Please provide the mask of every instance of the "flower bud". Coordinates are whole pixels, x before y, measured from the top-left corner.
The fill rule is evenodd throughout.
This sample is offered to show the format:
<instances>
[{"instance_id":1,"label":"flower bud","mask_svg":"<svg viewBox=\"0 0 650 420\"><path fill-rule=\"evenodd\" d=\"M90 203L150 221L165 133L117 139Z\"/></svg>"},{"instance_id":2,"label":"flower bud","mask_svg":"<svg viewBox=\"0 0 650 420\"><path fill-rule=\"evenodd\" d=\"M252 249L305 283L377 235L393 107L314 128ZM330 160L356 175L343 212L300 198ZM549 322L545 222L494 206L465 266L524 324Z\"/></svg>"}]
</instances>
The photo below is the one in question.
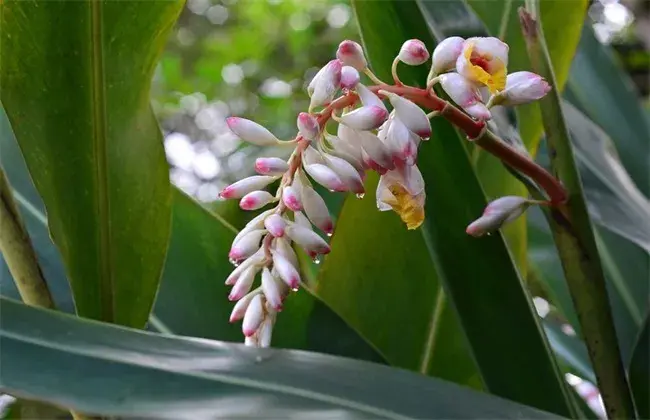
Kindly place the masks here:
<instances>
[{"instance_id":1,"label":"flower bud","mask_svg":"<svg viewBox=\"0 0 650 420\"><path fill-rule=\"evenodd\" d=\"M246 210L257 210L274 201L274 196L266 191L254 191L247 194L241 199L239 204L241 209Z\"/></svg>"},{"instance_id":2,"label":"flower bud","mask_svg":"<svg viewBox=\"0 0 650 420\"><path fill-rule=\"evenodd\" d=\"M272 248L273 252L277 252L281 254L285 258L294 266L298 266L298 260L289 240L285 236L281 238L276 238L273 242ZM301 214L299 211L293 214ZM311 226L310 225L309 221L306 222Z\"/></svg>"},{"instance_id":3,"label":"flower bud","mask_svg":"<svg viewBox=\"0 0 650 420\"><path fill-rule=\"evenodd\" d=\"M320 164L326 164L320 152L316 150L313 146L309 145L311 146L306 147L302 154L302 161L303 165Z\"/></svg>"},{"instance_id":4,"label":"flower bud","mask_svg":"<svg viewBox=\"0 0 650 420\"><path fill-rule=\"evenodd\" d=\"M294 265L277 251L273 253L273 265L278 274L285 283L292 289L298 289L301 280L300 276Z\"/></svg>"},{"instance_id":5,"label":"flower bud","mask_svg":"<svg viewBox=\"0 0 650 420\"><path fill-rule=\"evenodd\" d=\"M342 89L354 89L359 82L360 78L359 72L353 67L349 66L343 66L341 73L341 79L340 84Z\"/></svg>"},{"instance_id":6,"label":"flower bud","mask_svg":"<svg viewBox=\"0 0 650 420\"><path fill-rule=\"evenodd\" d=\"M272 213L275 209L270 209L263 212L256 216L247 223L245 227L241 230L239 232L235 237L232 243L235 244L242 238L249 233L254 230L263 228L265 218Z\"/></svg>"},{"instance_id":7,"label":"flower bud","mask_svg":"<svg viewBox=\"0 0 650 420\"><path fill-rule=\"evenodd\" d=\"M304 165L305 171L317 182L329 190L341 192L347 191L347 187L335 172L328 167L322 164L312 164L310 165Z\"/></svg>"},{"instance_id":8,"label":"flower bud","mask_svg":"<svg viewBox=\"0 0 650 420\"><path fill-rule=\"evenodd\" d=\"M253 282L256 275L259 270L258 266L252 265L244 271L234 284L228 297L229 301L236 301L240 299L250 291Z\"/></svg>"},{"instance_id":9,"label":"flower bud","mask_svg":"<svg viewBox=\"0 0 650 420\"><path fill-rule=\"evenodd\" d=\"M241 261L251 256L259 249L261 238L265 235L265 231L262 229L251 231L233 243L233 245L229 253L229 258L234 261Z\"/></svg>"},{"instance_id":10,"label":"flower bud","mask_svg":"<svg viewBox=\"0 0 650 420\"><path fill-rule=\"evenodd\" d=\"M280 158L274 157L263 157L261 158L257 158L255 162L255 169L259 174L264 175L279 176L284 174L289 168L289 166L287 162Z\"/></svg>"},{"instance_id":11,"label":"flower bud","mask_svg":"<svg viewBox=\"0 0 650 420\"><path fill-rule=\"evenodd\" d=\"M273 325L273 321L270 317L266 317L263 321L260 326L257 333L257 346L262 348L266 348L270 346L272 337Z\"/></svg>"},{"instance_id":12,"label":"flower bud","mask_svg":"<svg viewBox=\"0 0 650 420\"><path fill-rule=\"evenodd\" d=\"M334 149L350 155L356 160L360 162L362 161L361 150L362 150L357 132L351 128L343 124L338 124L337 136L326 135L326 137Z\"/></svg>"},{"instance_id":13,"label":"flower bud","mask_svg":"<svg viewBox=\"0 0 650 420\"><path fill-rule=\"evenodd\" d=\"M334 97L340 85L341 80L342 62L339 60L332 60L326 64L314 77L307 88L309 96L311 97L310 108L320 106L329 103Z\"/></svg>"},{"instance_id":14,"label":"flower bud","mask_svg":"<svg viewBox=\"0 0 650 420\"><path fill-rule=\"evenodd\" d=\"M424 139L428 139L431 135L431 127L429 119L422 109L414 103L394 93L384 91L380 91L380 93L388 97L395 110L396 116L398 118L405 124L408 129Z\"/></svg>"},{"instance_id":15,"label":"flower bud","mask_svg":"<svg viewBox=\"0 0 650 420\"><path fill-rule=\"evenodd\" d=\"M261 294L256 294L252 299L246 310L245 314L243 318L242 327L242 331L245 336L248 337L252 336L258 329L262 322L264 318L264 305Z\"/></svg>"},{"instance_id":16,"label":"flower bud","mask_svg":"<svg viewBox=\"0 0 650 420\"><path fill-rule=\"evenodd\" d=\"M256 294L254 291L253 293L249 293L237 301L237 302L234 306L229 319L229 322L232 323L242 319L243 318L248 307L253 298Z\"/></svg>"},{"instance_id":17,"label":"flower bud","mask_svg":"<svg viewBox=\"0 0 650 420\"><path fill-rule=\"evenodd\" d=\"M445 39L437 45L432 54L432 67L433 71L436 75L453 69L455 68L457 60L463 49L464 39L460 37L454 36Z\"/></svg>"},{"instance_id":18,"label":"flower bud","mask_svg":"<svg viewBox=\"0 0 650 420\"><path fill-rule=\"evenodd\" d=\"M270 271L268 267L264 267L261 277L261 282L262 290L265 296L268 303L274 310L278 311L282 311L282 297L280 289L277 284Z\"/></svg>"},{"instance_id":19,"label":"flower bud","mask_svg":"<svg viewBox=\"0 0 650 420\"><path fill-rule=\"evenodd\" d=\"M429 59L430 55L425 45L421 40L416 39L412 39L407 41L403 44L397 57L401 61L406 64L411 66L415 66L420 65L424 63Z\"/></svg>"},{"instance_id":20,"label":"flower bud","mask_svg":"<svg viewBox=\"0 0 650 420\"><path fill-rule=\"evenodd\" d=\"M481 101L482 99L479 91L475 85L462 76L456 73L447 73L439 76L441 85L443 89L449 96L455 102L469 114L475 118L481 120L486 120L491 118L490 112Z\"/></svg>"},{"instance_id":21,"label":"flower bud","mask_svg":"<svg viewBox=\"0 0 650 420\"><path fill-rule=\"evenodd\" d=\"M339 177L346 186L346 189L357 194L363 194L365 191L362 179L357 169L350 163L344 159L330 154L326 154L325 157L327 164Z\"/></svg>"},{"instance_id":22,"label":"flower bud","mask_svg":"<svg viewBox=\"0 0 650 420\"><path fill-rule=\"evenodd\" d=\"M389 113L384 109L375 105L370 106L363 106L341 116L340 119L341 123L346 125L355 130L372 130L378 128L386 119Z\"/></svg>"},{"instance_id":23,"label":"flower bud","mask_svg":"<svg viewBox=\"0 0 650 420\"><path fill-rule=\"evenodd\" d=\"M294 223L311 230L312 229L312 225L308 218L301 212L294 212Z\"/></svg>"},{"instance_id":24,"label":"flower bud","mask_svg":"<svg viewBox=\"0 0 650 420\"><path fill-rule=\"evenodd\" d=\"M222 198L227 199L240 198L249 193L264 188L277 179L277 177L269 176L251 176L236 182L224 188L219 195Z\"/></svg>"},{"instance_id":25,"label":"flower bud","mask_svg":"<svg viewBox=\"0 0 650 420\"><path fill-rule=\"evenodd\" d=\"M309 252L315 254L327 254L331 251L329 245L316 233L312 230L299 225L295 223L288 225L286 231L288 236L295 242L304 248Z\"/></svg>"},{"instance_id":26,"label":"flower bud","mask_svg":"<svg viewBox=\"0 0 650 420\"><path fill-rule=\"evenodd\" d=\"M363 71L367 66L367 62L364 55L363 49L360 44L350 40L345 40L339 44L336 55L338 59L342 61L345 65L350 66L359 71Z\"/></svg>"},{"instance_id":27,"label":"flower bud","mask_svg":"<svg viewBox=\"0 0 650 420\"><path fill-rule=\"evenodd\" d=\"M360 143L369 160L365 160L369 164L371 168L377 170L377 166L386 170L394 169L394 162L392 161L390 153L385 144L378 137L371 133L365 132L359 132Z\"/></svg>"},{"instance_id":28,"label":"flower bud","mask_svg":"<svg viewBox=\"0 0 650 420\"><path fill-rule=\"evenodd\" d=\"M286 224L286 220L282 218L279 214L272 214L265 219L264 224L266 228L271 235L275 237L280 237L284 236Z\"/></svg>"},{"instance_id":29,"label":"flower bud","mask_svg":"<svg viewBox=\"0 0 650 420\"><path fill-rule=\"evenodd\" d=\"M542 98L549 92L551 88L544 78L534 73L526 71L519 71L511 74L507 76L505 90L499 95L503 97L503 100L496 102L501 105L508 106L518 105L528 103Z\"/></svg>"},{"instance_id":30,"label":"flower bud","mask_svg":"<svg viewBox=\"0 0 650 420\"><path fill-rule=\"evenodd\" d=\"M290 210L295 211L299 211L303 209L302 203L299 196L294 187L290 186L284 186L282 193L282 201Z\"/></svg>"},{"instance_id":31,"label":"flower bud","mask_svg":"<svg viewBox=\"0 0 650 420\"><path fill-rule=\"evenodd\" d=\"M327 234L331 234L333 231L333 224L328 209L323 199L313 188L305 186L301 192L304 210L310 221L317 227Z\"/></svg>"},{"instance_id":32,"label":"flower bud","mask_svg":"<svg viewBox=\"0 0 650 420\"><path fill-rule=\"evenodd\" d=\"M276 145L279 141L268 129L254 122L243 118L235 117L226 118L226 122L231 131L242 140L249 143L260 146Z\"/></svg>"},{"instance_id":33,"label":"flower bud","mask_svg":"<svg viewBox=\"0 0 650 420\"><path fill-rule=\"evenodd\" d=\"M320 130L319 125L317 119L310 114L305 112L301 112L298 116L297 121L297 125L300 135L307 140L311 141L315 140L318 136Z\"/></svg>"},{"instance_id":34,"label":"flower bud","mask_svg":"<svg viewBox=\"0 0 650 420\"><path fill-rule=\"evenodd\" d=\"M264 248L260 248L257 252L237 266L230 274L225 281L225 285L234 285L241 275L250 267L254 265L259 264L263 261L265 257L265 253Z\"/></svg>"},{"instance_id":35,"label":"flower bud","mask_svg":"<svg viewBox=\"0 0 650 420\"><path fill-rule=\"evenodd\" d=\"M363 84L359 83L356 88L356 91L360 99L363 106L376 106L384 110L387 110L385 105L381 99L374 93Z\"/></svg>"},{"instance_id":36,"label":"flower bud","mask_svg":"<svg viewBox=\"0 0 650 420\"><path fill-rule=\"evenodd\" d=\"M393 112L383 127L379 130L378 137L386 146L391 155L393 162L410 165L414 165L417 155L417 147L419 143L419 137L410 131L398 117Z\"/></svg>"},{"instance_id":37,"label":"flower bud","mask_svg":"<svg viewBox=\"0 0 650 420\"><path fill-rule=\"evenodd\" d=\"M516 196L506 196L497 199L489 203L485 209L482 216L470 224L466 229L466 233L473 236L478 237L490 232L498 230L501 226L514 220L524 213L530 204L530 201L525 198Z\"/></svg>"}]
</instances>

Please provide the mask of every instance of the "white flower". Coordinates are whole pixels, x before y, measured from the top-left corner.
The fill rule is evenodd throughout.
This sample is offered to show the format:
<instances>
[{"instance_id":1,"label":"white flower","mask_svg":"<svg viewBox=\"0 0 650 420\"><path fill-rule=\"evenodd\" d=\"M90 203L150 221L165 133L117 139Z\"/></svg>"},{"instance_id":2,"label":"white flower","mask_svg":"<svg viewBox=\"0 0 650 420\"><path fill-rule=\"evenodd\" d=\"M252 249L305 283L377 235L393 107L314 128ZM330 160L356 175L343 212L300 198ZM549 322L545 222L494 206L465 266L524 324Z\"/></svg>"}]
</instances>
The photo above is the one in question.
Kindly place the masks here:
<instances>
[{"instance_id":1,"label":"white flower","mask_svg":"<svg viewBox=\"0 0 650 420\"><path fill-rule=\"evenodd\" d=\"M277 144L279 141L269 130L259 124L247 119L236 117L226 118L226 122L231 131L243 141L260 146L268 146Z\"/></svg>"},{"instance_id":2,"label":"white flower","mask_svg":"<svg viewBox=\"0 0 650 420\"><path fill-rule=\"evenodd\" d=\"M459 74L473 82L482 84L488 87L492 93L505 89L508 59L508 45L504 43L497 38L491 37L474 37L466 40L464 44L462 54L457 58L456 68Z\"/></svg>"},{"instance_id":3,"label":"white flower","mask_svg":"<svg viewBox=\"0 0 650 420\"><path fill-rule=\"evenodd\" d=\"M462 51L465 40L463 38L455 36L456 37L450 37L445 39L437 45L432 54L432 68L434 73L439 74L454 69L456 65L456 62Z\"/></svg>"},{"instance_id":4,"label":"white flower","mask_svg":"<svg viewBox=\"0 0 650 420\"><path fill-rule=\"evenodd\" d=\"M430 55L425 45L421 40L417 39L412 39L407 41L403 44L397 57L399 60L408 65L415 66L420 65L424 63L429 59Z\"/></svg>"},{"instance_id":5,"label":"white flower","mask_svg":"<svg viewBox=\"0 0 650 420\"><path fill-rule=\"evenodd\" d=\"M417 229L423 222L425 217L424 208L426 196L424 188L425 186L424 181L420 172L416 165L401 167L382 175L379 182L376 193L377 205L380 211L392 210L396 212L407 226L408 229Z\"/></svg>"}]
</instances>

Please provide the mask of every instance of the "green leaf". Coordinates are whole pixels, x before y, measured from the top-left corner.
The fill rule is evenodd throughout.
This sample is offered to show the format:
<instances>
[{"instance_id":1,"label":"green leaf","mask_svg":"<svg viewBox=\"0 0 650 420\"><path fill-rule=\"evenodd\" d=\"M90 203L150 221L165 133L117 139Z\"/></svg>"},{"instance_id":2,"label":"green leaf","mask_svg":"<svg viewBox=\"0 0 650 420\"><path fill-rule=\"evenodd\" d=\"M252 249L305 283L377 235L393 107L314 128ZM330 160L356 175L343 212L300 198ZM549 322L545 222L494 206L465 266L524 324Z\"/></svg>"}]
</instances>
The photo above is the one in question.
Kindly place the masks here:
<instances>
[{"instance_id":1,"label":"green leaf","mask_svg":"<svg viewBox=\"0 0 650 420\"><path fill-rule=\"evenodd\" d=\"M105 1L39 2L7 1L2 4L0 72L1 99L26 160L30 173L47 209L50 233L63 258L79 315L137 327L144 326L154 300L169 239L171 200L168 170L161 142L161 134L149 105L149 87L154 66L183 2L119 2Z\"/></svg>"},{"instance_id":2,"label":"green leaf","mask_svg":"<svg viewBox=\"0 0 650 420\"><path fill-rule=\"evenodd\" d=\"M307 352L251 349L243 346L212 341L162 336L71 317L60 313L31 308L3 298L0 307L0 343L3 349L0 358L3 368L0 386L4 390L72 408L78 411L106 416L161 418L222 418L266 416L284 418L288 417L407 418L553 418L551 414L466 389L438 380L379 365ZM101 386L88 386L88 378L101 378Z\"/></svg>"},{"instance_id":3,"label":"green leaf","mask_svg":"<svg viewBox=\"0 0 650 420\"><path fill-rule=\"evenodd\" d=\"M650 314L646 316L642 329L638 336L632 358L628 368L628 374L630 378L630 383L635 400L639 418L650 418L650 379L648 375L650 371Z\"/></svg>"},{"instance_id":4,"label":"green leaf","mask_svg":"<svg viewBox=\"0 0 650 420\"><path fill-rule=\"evenodd\" d=\"M547 344L501 235L478 240L465 234L465 227L483 211L486 201L465 149L465 142L446 121L435 119L432 139L421 146L419 161L427 186L427 220L419 232L408 232L394 213L378 213L373 195L376 178L370 177L365 200L348 199L341 213L330 253L321 272L317 291L335 310L383 353L389 362L422 371L422 360L430 360L433 365L455 363L436 351L447 346L436 321L436 301L441 283L461 325L486 388L492 393L562 414L570 414L564 387ZM383 2L381 8L370 2L353 2L371 65L380 78L388 79L392 60L404 40L418 37L430 46L434 45L415 1ZM405 68L403 74L400 66L400 76L406 84L421 85L426 78L426 69Z\"/></svg>"},{"instance_id":5,"label":"green leaf","mask_svg":"<svg viewBox=\"0 0 650 420\"><path fill-rule=\"evenodd\" d=\"M604 45L596 39L591 25L587 23L583 27L580 43L572 65L566 91L568 100L586 114L609 135L616 145L621 162L638 188L646 197L650 196L650 168L647 163L650 158L650 143L647 138L650 131L650 119L642 106L640 96L628 74L622 69L611 48Z\"/></svg>"}]
</instances>

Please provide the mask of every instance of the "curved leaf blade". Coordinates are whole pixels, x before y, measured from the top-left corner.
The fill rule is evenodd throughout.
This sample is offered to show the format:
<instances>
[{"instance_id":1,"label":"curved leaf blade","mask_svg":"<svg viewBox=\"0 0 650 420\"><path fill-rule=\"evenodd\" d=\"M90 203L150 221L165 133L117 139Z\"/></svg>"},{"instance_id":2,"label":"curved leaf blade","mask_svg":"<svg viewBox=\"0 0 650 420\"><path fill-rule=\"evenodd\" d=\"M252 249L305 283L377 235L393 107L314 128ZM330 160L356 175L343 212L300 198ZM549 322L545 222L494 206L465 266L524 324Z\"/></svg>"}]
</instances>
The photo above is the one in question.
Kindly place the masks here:
<instances>
[{"instance_id":1,"label":"curved leaf blade","mask_svg":"<svg viewBox=\"0 0 650 420\"><path fill-rule=\"evenodd\" d=\"M6 110L35 184L47 208L50 232L63 258L74 295L77 313L82 316L141 328L145 323L154 300L164 260L169 237L171 197L167 166L161 142L161 133L149 106L149 84L157 57L182 6L182 1L156 2L113 2L109 1L55 2L7 1L1 7L0 98Z\"/></svg>"},{"instance_id":2,"label":"curved leaf blade","mask_svg":"<svg viewBox=\"0 0 650 420\"><path fill-rule=\"evenodd\" d=\"M370 363L300 351L259 350L213 341L160 336L81 319L53 312L30 308L3 298L0 310L3 322L0 328L0 340L3 350L0 357L3 367L0 388L22 396L29 396L86 412L105 415L155 418L254 417L263 412L266 417L313 416L364 418L466 418L471 417L518 418L553 418L551 414L466 389L441 381ZM88 386L88 377L102 379L102 387Z\"/></svg>"}]
</instances>

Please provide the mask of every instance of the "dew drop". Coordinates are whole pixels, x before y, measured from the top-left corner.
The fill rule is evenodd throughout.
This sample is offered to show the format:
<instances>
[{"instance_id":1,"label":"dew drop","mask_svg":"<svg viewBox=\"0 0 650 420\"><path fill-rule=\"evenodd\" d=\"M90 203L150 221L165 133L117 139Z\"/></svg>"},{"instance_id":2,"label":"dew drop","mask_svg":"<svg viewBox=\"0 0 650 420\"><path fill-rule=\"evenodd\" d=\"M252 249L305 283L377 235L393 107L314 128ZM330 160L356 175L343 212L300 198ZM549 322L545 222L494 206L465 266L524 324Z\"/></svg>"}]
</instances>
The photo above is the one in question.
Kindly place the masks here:
<instances>
[{"instance_id":1,"label":"dew drop","mask_svg":"<svg viewBox=\"0 0 650 420\"><path fill-rule=\"evenodd\" d=\"M486 232L488 233L485 235L490 236L493 234L491 232Z\"/></svg>"},{"instance_id":2,"label":"dew drop","mask_svg":"<svg viewBox=\"0 0 650 420\"><path fill-rule=\"evenodd\" d=\"M320 264L321 260L319 256L315 256L312 260L316 265Z\"/></svg>"},{"instance_id":3,"label":"dew drop","mask_svg":"<svg viewBox=\"0 0 650 420\"><path fill-rule=\"evenodd\" d=\"M291 288L292 292L296 292L300 289L298 288L292 288L292 290Z\"/></svg>"},{"instance_id":4,"label":"dew drop","mask_svg":"<svg viewBox=\"0 0 650 420\"><path fill-rule=\"evenodd\" d=\"M331 189L327 190L331 193L335 193L336 191Z\"/></svg>"},{"instance_id":5,"label":"dew drop","mask_svg":"<svg viewBox=\"0 0 650 420\"><path fill-rule=\"evenodd\" d=\"M331 237L333 236L333 232L327 232L326 235L327 237Z\"/></svg>"},{"instance_id":6,"label":"dew drop","mask_svg":"<svg viewBox=\"0 0 650 420\"><path fill-rule=\"evenodd\" d=\"M229 261L233 266L237 267L239 266L239 262L238 264L237 260L230 258Z\"/></svg>"},{"instance_id":7,"label":"dew drop","mask_svg":"<svg viewBox=\"0 0 650 420\"><path fill-rule=\"evenodd\" d=\"M365 195L364 193L359 193L355 195L357 199L363 199Z\"/></svg>"}]
</instances>

